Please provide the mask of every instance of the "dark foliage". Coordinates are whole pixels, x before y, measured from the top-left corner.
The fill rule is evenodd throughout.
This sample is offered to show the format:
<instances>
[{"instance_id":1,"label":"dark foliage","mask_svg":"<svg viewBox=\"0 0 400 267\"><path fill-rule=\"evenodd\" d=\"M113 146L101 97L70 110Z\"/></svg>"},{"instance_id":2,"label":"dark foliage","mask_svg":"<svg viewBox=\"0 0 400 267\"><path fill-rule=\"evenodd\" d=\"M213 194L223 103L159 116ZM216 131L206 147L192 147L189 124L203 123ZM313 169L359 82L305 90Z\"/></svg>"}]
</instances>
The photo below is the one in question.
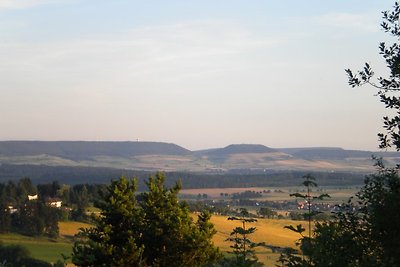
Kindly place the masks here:
<instances>
[{"instance_id":1,"label":"dark foliage","mask_svg":"<svg viewBox=\"0 0 400 267\"><path fill-rule=\"evenodd\" d=\"M75 243L73 249L73 263L79 266L203 266L207 263L216 261L220 256L219 252L213 245L211 239L215 232L213 225L209 222L210 216L207 212L200 214L196 223L191 218L186 204L178 201L177 195L181 186L177 184L172 188L168 189L164 184L165 178L163 174L157 172L156 176L151 176L147 183L148 191L141 194L139 202L135 196L136 188L135 181L129 181L122 177L117 181L113 181L97 206L102 210L101 216L95 219L95 227L87 229L82 229L79 235L80 240Z\"/></svg>"},{"instance_id":2,"label":"dark foliage","mask_svg":"<svg viewBox=\"0 0 400 267\"><path fill-rule=\"evenodd\" d=\"M26 235L46 235L50 237L57 237L59 232L58 223L60 216L60 210L51 207L46 204L45 199L41 199L41 198L29 201L28 196L36 194L37 190L36 186L33 186L29 178L24 178L15 183L11 181L5 184L0 184L0 232L7 232L14 231Z\"/></svg>"},{"instance_id":3,"label":"dark foliage","mask_svg":"<svg viewBox=\"0 0 400 267\"><path fill-rule=\"evenodd\" d=\"M363 69L355 74L349 69L345 69L349 79L349 85L353 87L360 86L368 84L378 89L377 95L388 110L393 110L395 115L383 117L384 127L387 133L379 133L378 135L380 143L379 148L385 148L394 147L398 151L400 151L400 135L399 131L400 127L400 99L396 94L400 89L400 45L396 43L389 45L382 41L379 46L379 54L381 54L385 61L390 71L388 77L378 77L375 81L374 78L375 74L370 65L371 64L366 63ZM399 4L396 2L392 10L383 12L383 21L381 24L383 30L393 36L397 41L400 36L399 18L400 10Z\"/></svg>"}]
</instances>

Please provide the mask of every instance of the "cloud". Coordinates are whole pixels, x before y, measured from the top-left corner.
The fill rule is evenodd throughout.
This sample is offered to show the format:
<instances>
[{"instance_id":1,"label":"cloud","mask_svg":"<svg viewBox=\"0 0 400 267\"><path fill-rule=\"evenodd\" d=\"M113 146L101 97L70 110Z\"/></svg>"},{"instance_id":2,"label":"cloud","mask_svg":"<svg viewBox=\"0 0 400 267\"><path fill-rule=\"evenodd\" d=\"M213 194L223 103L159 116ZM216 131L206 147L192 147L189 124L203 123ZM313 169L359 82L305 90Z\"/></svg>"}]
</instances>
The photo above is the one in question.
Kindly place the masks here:
<instances>
[{"instance_id":1,"label":"cloud","mask_svg":"<svg viewBox=\"0 0 400 267\"><path fill-rule=\"evenodd\" d=\"M198 21L194 22L184 22L170 25L138 27L129 31L80 40L71 40L64 42L25 43L4 44L0 53L5 59L0 64L0 70L3 74L8 73L7 77L14 77L23 72L27 78L31 75L33 80L37 77L51 77L55 74L64 79L66 75L73 79L84 81L106 79L121 81L128 80L148 80L155 75L164 81L175 81L190 76L211 75L216 72L239 67L244 54L255 54L257 50L265 50L269 47L277 46L282 41L276 38L257 36L239 25L221 21Z\"/></svg>"},{"instance_id":2,"label":"cloud","mask_svg":"<svg viewBox=\"0 0 400 267\"><path fill-rule=\"evenodd\" d=\"M41 5L50 4L61 2L62 1L56 0L0 0L0 10L17 9L31 8L32 7Z\"/></svg>"},{"instance_id":3,"label":"cloud","mask_svg":"<svg viewBox=\"0 0 400 267\"><path fill-rule=\"evenodd\" d=\"M362 14L340 13L332 13L319 16L314 19L319 23L323 25L332 27L349 29L356 29L360 31L369 32L375 32L379 30L379 17L374 15Z\"/></svg>"}]
</instances>

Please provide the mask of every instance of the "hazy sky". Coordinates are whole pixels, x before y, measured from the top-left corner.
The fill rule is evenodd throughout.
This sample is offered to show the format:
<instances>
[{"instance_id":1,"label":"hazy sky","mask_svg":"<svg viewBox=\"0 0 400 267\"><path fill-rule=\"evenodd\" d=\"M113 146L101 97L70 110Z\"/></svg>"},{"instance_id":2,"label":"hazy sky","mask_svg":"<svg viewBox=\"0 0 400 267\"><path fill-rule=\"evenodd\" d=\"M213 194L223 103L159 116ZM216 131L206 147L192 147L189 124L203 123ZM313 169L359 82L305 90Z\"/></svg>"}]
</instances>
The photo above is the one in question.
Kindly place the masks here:
<instances>
[{"instance_id":1,"label":"hazy sky","mask_svg":"<svg viewBox=\"0 0 400 267\"><path fill-rule=\"evenodd\" d=\"M133 140L173 142L189 149L199 149L225 146L232 143L255 143L273 147L338 146L345 148L377 150L377 135L380 130L385 110L372 88L351 89L347 84L344 68L358 69L367 61L373 66L377 74L385 74L386 70L377 48L380 41L392 39L380 29L381 11L390 9L395 1L381 0L305 0L103 0L0 0L0 140Z\"/></svg>"}]
</instances>

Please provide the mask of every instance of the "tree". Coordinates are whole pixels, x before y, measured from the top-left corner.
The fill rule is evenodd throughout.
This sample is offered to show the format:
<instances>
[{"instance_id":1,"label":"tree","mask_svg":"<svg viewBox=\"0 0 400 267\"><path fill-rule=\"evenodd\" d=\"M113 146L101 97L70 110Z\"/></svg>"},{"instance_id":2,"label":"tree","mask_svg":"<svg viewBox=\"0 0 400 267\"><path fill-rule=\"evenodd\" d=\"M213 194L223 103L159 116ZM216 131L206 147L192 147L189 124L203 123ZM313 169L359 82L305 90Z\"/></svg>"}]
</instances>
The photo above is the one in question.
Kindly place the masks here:
<instances>
[{"instance_id":1,"label":"tree","mask_svg":"<svg viewBox=\"0 0 400 267\"><path fill-rule=\"evenodd\" d=\"M219 251L214 246L211 239L215 232L213 225L209 222L210 214L202 213L196 223L191 217L187 205L179 202L177 196L181 186L177 183L173 188L169 189L164 186L165 177L162 173L158 173L154 176L150 176L147 184L149 191L143 193L139 196L135 196L136 184L134 180L129 181L123 177L111 183L101 201L95 205L102 210L101 215L95 219L95 226L88 229L82 229L79 234L80 240L74 243L72 258L73 263L78 266L203 266L218 259L220 255Z\"/></svg>"},{"instance_id":2,"label":"tree","mask_svg":"<svg viewBox=\"0 0 400 267\"><path fill-rule=\"evenodd\" d=\"M400 266L400 231L398 226L400 222L400 218L398 211L400 208L400 179L396 169L388 169L383 166L380 160L377 164L378 169L377 173L366 177L365 184L361 190L356 194L356 201L351 198L347 203L341 205L338 210L334 215L334 220L316 224L314 231L314 237L311 243L311 249L312 261L308 266Z\"/></svg>"},{"instance_id":3,"label":"tree","mask_svg":"<svg viewBox=\"0 0 400 267\"><path fill-rule=\"evenodd\" d=\"M12 223L16 231L26 235L46 235L50 237L57 237L59 233L58 222L59 218L58 209L47 206L44 202L40 201L27 201L19 207L18 213L13 214Z\"/></svg>"},{"instance_id":4,"label":"tree","mask_svg":"<svg viewBox=\"0 0 400 267\"><path fill-rule=\"evenodd\" d=\"M265 217L269 219L274 217L278 215L276 211L271 210L270 208L263 207L259 209L257 213L258 213L259 216L261 216Z\"/></svg>"},{"instance_id":5,"label":"tree","mask_svg":"<svg viewBox=\"0 0 400 267\"><path fill-rule=\"evenodd\" d=\"M397 212L400 208L400 181L399 172L400 168L399 164L393 168L385 168L382 160L377 159L378 173L366 178L365 185L358 194L360 201L360 210L361 216L358 226L366 228L363 234L368 237L370 246L368 253L373 256L375 261L382 266L400 266L400 231L398 226L400 223L400 217ZM385 60L389 71L388 77L379 77L374 81L374 72L368 63L366 63L364 69L355 74L349 69L346 70L349 80L349 85L353 87L368 84L378 89L378 96L387 109L392 110L395 115L383 117L384 128L387 133L379 133L380 148L386 148L393 147L400 152L400 98L398 95L400 88L400 44L395 42L388 46L385 42L381 42L379 46L379 52ZM400 24L399 20L400 12L400 5L396 1L392 10L382 12L383 16L382 29L387 33L391 35L397 40L400 38Z\"/></svg>"},{"instance_id":6,"label":"tree","mask_svg":"<svg viewBox=\"0 0 400 267\"><path fill-rule=\"evenodd\" d=\"M4 184L0 184L0 233L2 233L9 232L11 228L11 216L7 199L6 190L6 185Z\"/></svg>"},{"instance_id":7,"label":"tree","mask_svg":"<svg viewBox=\"0 0 400 267\"><path fill-rule=\"evenodd\" d=\"M308 234L305 236L306 229L300 223L295 227L291 225L283 227L298 233L301 237L295 245L300 245L300 249L302 253L302 258L292 253L292 251L288 251L285 253L281 254L279 261L285 266L312 266L313 260L314 242L312 229L312 225L313 219L317 214L322 213L313 208L316 200L322 200L331 196L327 195L329 194L312 195L312 188L317 187L317 183L315 182L315 178L309 174L303 176L304 180L302 184L306 189L306 194L296 193L290 194L290 196L302 199L306 203L307 211L304 215L304 217L307 221L308 230Z\"/></svg>"},{"instance_id":8,"label":"tree","mask_svg":"<svg viewBox=\"0 0 400 267\"><path fill-rule=\"evenodd\" d=\"M72 257L72 262L78 266L103 266L118 267L139 266L143 263L142 255L144 250L143 246L137 245L140 232L137 227L142 225L141 218L143 217L142 212L136 200L135 193L137 188L134 180L130 181L122 177L116 181L112 181L101 201L97 205L101 210L101 216L95 218L95 227L87 229L81 229L78 235L79 240L74 243Z\"/></svg>"},{"instance_id":9,"label":"tree","mask_svg":"<svg viewBox=\"0 0 400 267\"><path fill-rule=\"evenodd\" d=\"M20 200L17 202L21 203L25 202L27 200L28 196L29 195L33 195L37 194L37 191L35 186L34 186L29 178L22 178L24 179L20 179L17 184L17 198Z\"/></svg>"},{"instance_id":10,"label":"tree","mask_svg":"<svg viewBox=\"0 0 400 267\"><path fill-rule=\"evenodd\" d=\"M310 261L295 265L299 262L284 262L284 266L400 266L400 217L398 213L400 209L400 188L399 165L389 168L384 166L382 159L376 159L377 172L366 177L364 185L356 195L356 199L351 199L339 207L339 211L334 214L334 220L316 224L313 238L310 243ZM389 74L387 78L379 77L374 81L374 72L367 62L362 70L355 73L348 69L346 70L350 86L354 87L368 84L378 89L378 96L388 109L395 111L392 117L387 116L383 117L385 133L378 133L380 149L393 147L400 152L400 97L396 94L400 89L400 45L396 43L388 46L383 42L379 44L379 52L385 60L389 69ZM400 6L396 1L392 11L383 11L383 21L381 25L384 31L398 39L400 35L399 17L400 13Z\"/></svg>"},{"instance_id":11,"label":"tree","mask_svg":"<svg viewBox=\"0 0 400 267\"><path fill-rule=\"evenodd\" d=\"M367 239L362 245L367 245L367 249L364 249L365 253L370 254L377 265L384 266L400 266L400 215L398 211L400 210L400 180L398 168L385 168L381 160L378 160L376 164L378 170L376 174L371 175L366 178L364 186L357 195L359 202L359 217L358 226L361 230L363 240Z\"/></svg>"},{"instance_id":12,"label":"tree","mask_svg":"<svg viewBox=\"0 0 400 267\"><path fill-rule=\"evenodd\" d=\"M37 191L38 191L40 196L42 199L49 198L53 198L57 196L57 192L60 188L59 182L57 181L53 181L52 183L42 184L37 185Z\"/></svg>"},{"instance_id":13,"label":"tree","mask_svg":"<svg viewBox=\"0 0 400 267\"><path fill-rule=\"evenodd\" d=\"M84 221L87 219L86 210L89 204L89 196L87 186L88 185L82 184L78 185L76 185L70 190L71 198L74 203L76 203L76 208L71 215L71 217L75 220Z\"/></svg>"},{"instance_id":14,"label":"tree","mask_svg":"<svg viewBox=\"0 0 400 267\"><path fill-rule=\"evenodd\" d=\"M158 173L154 176L150 176L149 181L146 183L149 191L142 194L143 199L141 206L144 213L142 234L141 243L144 247L144 257L148 265L155 266L202 266L209 262L213 262L220 257L219 252L213 245L211 238L216 233L211 223L209 223L210 216L206 213L201 213L198 220L195 224L190 215L187 204L178 202L178 193L182 186L178 183L172 188L169 189L164 186L165 178L163 173Z\"/></svg>"},{"instance_id":15,"label":"tree","mask_svg":"<svg viewBox=\"0 0 400 267\"><path fill-rule=\"evenodd\" d=\"M262 266L262 264L258 262L258 259L255 253L254 247L262 245L251 241L248 236L252 234L256 231L256 227L247 228L245 224L255 222L258 220L248 217L249 213L246 209L241 209L240 217L233 216L228 218L228 220L237 221L241 222L241 226L235 227L226 241L229 241L233 243L230 247L233 249L231 253L235 255L234 261L230 263L230 266L242 266L240 267L249 266Z\"/></svg>"},{"instance_id":16,"label":"tree","mask_svg":"<svg viewBox=\"0 0 400 267\"><path fill-rule=\"evenodd\" d=\"M385 60L389 69L389 74L388 78L380 77L374 80L375 74L370 65L371 64L366 63L363 69L355 73L349 69L345 70L348 76L349 81L349 85L353 87L360 86L367 84L372 86L378 90L377 94L379 97L381 102L384 103L386 108L393 110L396 115L391 117L387 116L382 117L384 123L383 127L386 131L386 133L379 133L378 135L380 143L379 148L385 148L394 147L398 152L400 149L400 97L395 94L400 90L400 46L398 43L394 43L388 46L385 42L381 42L379 46L379 52ZM399 22L400 6L396 1L392 11L383 11L383 21L381 24L382 29L397 39L400 39L400 26Z\"/></svg>"}]
</instances>

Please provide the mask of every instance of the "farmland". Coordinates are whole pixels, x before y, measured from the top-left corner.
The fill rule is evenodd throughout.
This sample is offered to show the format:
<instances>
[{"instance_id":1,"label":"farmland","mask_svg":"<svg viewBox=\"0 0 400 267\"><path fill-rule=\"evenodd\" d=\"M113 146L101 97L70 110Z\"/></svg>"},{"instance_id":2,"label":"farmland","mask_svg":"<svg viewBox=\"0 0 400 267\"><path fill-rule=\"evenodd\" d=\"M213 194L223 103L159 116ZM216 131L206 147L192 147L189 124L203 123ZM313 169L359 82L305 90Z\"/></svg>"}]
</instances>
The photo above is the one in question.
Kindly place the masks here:
<instances>
[{"instance_id":1,"label":"farmland","mask_svg":"<svg viewBox=\"0 0 400 267\"><path fill-rule=\"evenodd\" d=\"M6 244L18 244L27 248L33 257L50 262L54 262L62 258L60 254L69 255L72 251L73 235L77 233L80 228L88 227L91 225L75 222L60 222L60 237L56 239L38 238L28 237L16 234L6 234L0 235L0 239ZM294 247L294 241L299 237L290 231L283 228L285 225L299 223L290 220L264 219L260 219L250 225L258 228L255 235L251 238L256 242L264 242L269 245L285 247ZM226 216L218 216L216 215L211 217L211 222L214 223L217 232L213 240L216 246L218 246L222 252L226 252L230 250L229 243L225 241L234 227L239 226L239 222L228 221ZM266 263L274 263L280 254L272 253L269 249L258 249L258 256L260 260Z\"/></svg>"},{"instance_id":2,"label":"farmland","mask_svg":"<svg viewBox=\"0 0 400 267\"><path fill-rule=\"evenodd\" d=\"M55 239L51 239L42 237L29 237L16 234L4 234L0 236L0 240L6 244L18 244L27 248L33 257L50 262L54 262L62 258L60 254L69 255L72 251L73 238L80 228L90 227L88 224L70 221L68 222L59 222L60 234L59 238ZM257 199L257 201L266 201L277 202L290 200L289 193L299 191L303 188L299 187L271 187L267 188L256 187L252 188L230 188L190 189L181 191L183 197L195 198L199 195L207 195L207 202L217 201L227 202L234 194L248 191L263 192L262 197ZM264 242L268 245L279 247L294 247L294 242L300 237L289 230L283 228L286 225L302 223L288 219L267 219L259 218L258 221L249 225L257 228L256 233L250 237L254 242ZM230 243L225 241L229 236L233 228L241 225L237 222L227 220L228 216L217 215L213 215L211 221L215 226L217 232L213 239L214 243L224 253L230 250ZM339 203L345 200L357 190L356 188L325 188L321 189L324 193L329 193L332 197L328 202L335 203ZM258 248L257 252L260 260L269 265L276 261L280 253L273 253L269 248ZM257 207L247 207L252 213L256 213ZM193 214L194 219L197 217Z\"/></svg>"}]
</instances>

